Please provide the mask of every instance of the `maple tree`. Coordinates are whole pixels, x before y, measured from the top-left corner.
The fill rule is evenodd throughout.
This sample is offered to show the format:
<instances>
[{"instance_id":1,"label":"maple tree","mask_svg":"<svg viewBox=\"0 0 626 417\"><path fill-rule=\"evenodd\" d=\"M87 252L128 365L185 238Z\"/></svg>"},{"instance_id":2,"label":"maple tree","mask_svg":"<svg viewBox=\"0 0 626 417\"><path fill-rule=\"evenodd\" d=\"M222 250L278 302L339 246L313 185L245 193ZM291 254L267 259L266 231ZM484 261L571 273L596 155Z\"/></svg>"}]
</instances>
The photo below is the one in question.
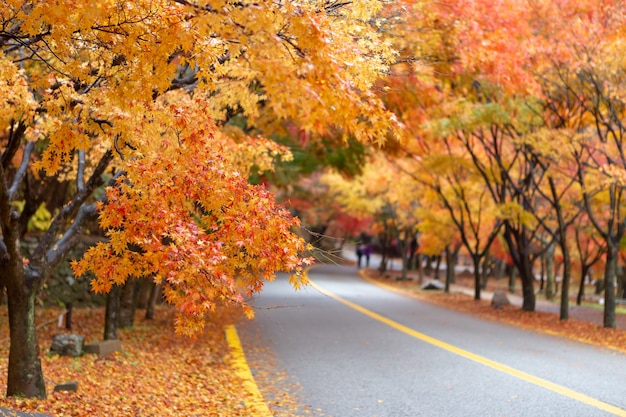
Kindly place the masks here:
<instances>
[{"instance_id":1,"label":"maple tree","mask_svg":"<svg viewBox=\"0 0 626 417\"><path fill-rule=\"evenodd\" d=\"M574 2L563 0L541 2L461 0L434 4L421 10L427 18L411 24L407 31L429 29L429 43L405 41L405 48L418 52L430 51L436 64L429 71L418 65L409 68L410 82L399 76L391 86L402 89L392 94L414 100L402 109L416 121L411 127L416 136L405 146L414 154L425 155L433 150L423 142L423 126L434 126L428 120L439 121L434 138L453 137L467 153L481 174L498 208L511 257L522 277L526 309L533 310L533 260L545 252L554 253L555 243L559 243L565 266L561 313L563 319L567 317L569 270L568 230L581 209L576 201L587 200L586 211L595 211L594 224L610 242L605 274L606 326L612 327L615 250L623 232L621 218L616 217L621 211L621 130L623 79L623 63L614 50L623 40L623 11L618 1ZM417 92L432 91L429 101ZM444 71L433 70L438 64Z\"/></svg>"},{"instance_id":2,"label":"maple tree","mask_svg":"<svg viewBox=\"0 0 626 417\"><path fill-rule=\"evenodd\" d=\"M380 103L370 88L385 71L395 54L371 20L381 9L381 1L368 1L353 5L335 2L299 3L157 0L129 2L110 0L95 3L83 0L69 2L12 0L0 3L0 95L3 101L0 117L3 149L0 174L1 278L9 296L11 342L7 395L46 396L32 314L36 295L49 273L79 240L86 222L98 214L108 240L91 248L84 259L73 264L77 273L92 271L95 289L103 292L133 276L145 276L166 284L166 297L180 308L177 330L190 334L202 328L202 317L213 309L215 298L245 305L244 295L257 290L278 269L298 271L303 265L303 242L291 230L297 223L262 186L250 186L246 181L249 167L289 153L258 136L275 131L286 120L304 130L323 134L332 130L360 141L380 141L403 127ZM46 174L72 183L65 203L55 213L32 254L22 251L17 200L31 200L30 191ZM246 121L243 127L229 123L237 116Z\"/></svg>"},{"instance_id":3,"label":"maple tree","mask_svg":"<svg viewBox=\"0 0 626 417\"><path fill-rule=\"evenodd\" d=\"M525 84L532 87L539 98L548 106L547 127L560 131L550 136L554 139L564 137L567 145L561 149L571 154L570 171L574 173L581 191L579 196L592 223L605 241L607 251L604 277L605 327L615 327L615 279L619 244L624 232L624 220L620 214L623 205L621 187L624 156L622 152L623 82L623 62L614 51L623 41L624 14L620 2L604 1L601 6L594 2L570 2L564 0L532 4L519 15L525 26L532 29L527 40L517 43L518 37L510 37L509 41L530 54L517 67L532 77L532 82ZM493 53L486 56L498 61L508 54ZM561 230L559 240L565 241L565 233ZM465 34L470 38L474 34L468 30ZM552 147L553 156L560 154ZM560 157L559 164L567 161Z\"/></svg>"},{"instance_id":4,"label":"maple tree","mask_svg":"<svg viewBox=\"0 0 626 417\"><path fill-rule=\"evenodd\" d=\"M424 160L422 166L423 180L430 190L436 194L435 198L441 201L442 205L459 234L459 240L472 259L475 279L474 285L476 301L481 299L481 264L488 256L491 245L499 234L502 224L496 215L496 211L493 202L477 177L479 173L473 169L473 164L462 154L455 154L452 147L448 147L447 153L435 152Z\"/></svg>"}]
</instances>

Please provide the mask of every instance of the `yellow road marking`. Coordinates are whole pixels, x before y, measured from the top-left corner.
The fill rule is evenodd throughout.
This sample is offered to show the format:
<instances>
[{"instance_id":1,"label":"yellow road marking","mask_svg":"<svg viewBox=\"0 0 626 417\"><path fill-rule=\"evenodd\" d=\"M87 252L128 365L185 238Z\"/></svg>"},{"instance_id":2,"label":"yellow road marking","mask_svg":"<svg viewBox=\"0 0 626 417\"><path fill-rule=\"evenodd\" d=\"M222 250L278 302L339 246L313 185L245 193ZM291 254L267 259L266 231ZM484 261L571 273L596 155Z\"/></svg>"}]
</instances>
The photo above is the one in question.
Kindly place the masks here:
<instances>
[{"instance_id":1,"label":"yellow road marking","mask_svg":"<svg viewBox=\"0 0 626 417\"><path fill-rule=\"evenodd\" d=\"M242 381L244 388L248 394L244 400L246 407L252 412L248 415L252 417L273 417L260 392L248 365L236 329L234 325L227 325L225 328L226 339L230 349L230 364L235 369L235 373Z\"/></svg>"},{"instance_id":2,"label":"yellow road marking","mask_svg":"<svg viewBox=\"0 0 626 417\"><path fill-rule=\"evenodd\" d=\"M393 328L418 339L455 354L507 374L578 401L620 417L626 417L626 410L607 403L565 387L508 366L462 349L419 332L369 310L359 305L349 301L329 291L324 289L310 279L310 284L320 292L360 312Z\"/></svg>"}]
</instances>

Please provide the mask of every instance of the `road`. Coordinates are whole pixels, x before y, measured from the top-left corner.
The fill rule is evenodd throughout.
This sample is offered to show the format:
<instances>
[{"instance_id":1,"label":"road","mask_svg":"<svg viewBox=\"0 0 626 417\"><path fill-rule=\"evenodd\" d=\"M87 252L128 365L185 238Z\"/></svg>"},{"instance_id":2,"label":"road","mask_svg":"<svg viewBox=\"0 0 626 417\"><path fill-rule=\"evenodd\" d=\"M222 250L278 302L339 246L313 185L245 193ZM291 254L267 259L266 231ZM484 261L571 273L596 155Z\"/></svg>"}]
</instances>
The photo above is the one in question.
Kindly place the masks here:
<instances>
[{"instance_id":1,"label":"road","mask_svg":"<svg viewBox=\"0 0 626 417\"><path fill-rule=\"evenodd\" d=\"M309 274L316 286L294 292L283 275L267 286L255 302L257 318L240 329L243 345L261 342L270 348L277 360L276 367L284 369L292 382L300 385L299 399L310 406L310 415L331 417L542 416L593 417L626 414L626 356L613 351L519 329L499 323L482 320L394 293L362 280L355 267L316 266Z\"/></svg>"}]
</instances>

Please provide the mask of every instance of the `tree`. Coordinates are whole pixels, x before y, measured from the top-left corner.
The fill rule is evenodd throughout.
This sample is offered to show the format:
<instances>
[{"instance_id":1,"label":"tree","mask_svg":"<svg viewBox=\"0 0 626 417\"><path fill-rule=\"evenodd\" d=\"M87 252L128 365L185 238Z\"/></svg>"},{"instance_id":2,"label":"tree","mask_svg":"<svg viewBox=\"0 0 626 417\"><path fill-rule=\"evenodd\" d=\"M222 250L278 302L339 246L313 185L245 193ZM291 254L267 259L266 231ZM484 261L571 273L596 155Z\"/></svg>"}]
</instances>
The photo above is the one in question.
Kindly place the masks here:
<instances>
[{"instance_id":1,"label":"tree","mask_svg":"<svg viewBox=\"0 0 626 417\"><path fill-rule=\"evenodd\" d=\"M543 31L561 34L561 39L557 44L544 46L544 53L550 54L540 73L540 82L553 126L569 133L572 172L578 184L587 217L604 241L606 256L604 280L605 301L604 314L604 327L615 327L615 284L620 244L626 230L626 221L623 216L624 199L623 192L624 184L625 155L623 149L624 127L622 122L625 104L623 97L625 83L623 61L614 55L624 40L622 30L625 18L621 2L605 1L599 9L596 4L582 4L572 13L554 5L545 8L545 12L539 22Z\"/></svg>"},{"instance_id":2,"label":"tree","mask_svg":"<svg viewBox=\"0 0 626 417\"><path fill-rule=\"evenodd\" d=\"M450 13L460 21L458 38L464 47L459 49L465 67L474 69L476 73L507 91L525 94L531 93L547 104L551 122L547 127L555 129L572 129L572 120L577 123L575 134L569 138L575 149L576 174L587 214L606 244L605 293L604 326L615 327L615 280L619 243L626 229L623 217L623 185L624 155L623 151L624 77L623 61L618 53L623 42L624 13L622 1L606 0L601 2L561 0L528 3L509 1L500 2L492 7L490 2L476 0L471 2L456 2L449 6ZM511 24L502 24L502 18Z\"/></svg>"},{"instance_id":3,"label":"tree","mask_svg":"<svg viewBox=\"0 0 626 417\"><path fill-rule=\"evenodd\" d=\"M0 3L0 77L2 152L0 175L1 280L9 296L11 339L7 395L46 396L32 312L35 298L47 275L78 241L86 221L98 214L109 240L92 248L85 259L74 264L77 274L90 270L95 274L94 289L105 291L133 276L147 276L166 285L165 294L182 312L176 328L185 334L200 330L202 319L220 300L242 304L244 295L261 288L262 282L278 269L301 268L303 243L290 229L297 224L263 187L246 183L251 160L264 153L270 162L283 151L257 135L275 130L285 121L322 134L333 130L361 141L382 141L392 131L401 131L401 126L370 90L395 54L376 31L372 17L381 10L381 2L368 1L352 8L343 3L305 4L269 2L241 3L176 0L102 1L95 8L92 1L78 0L68 3L16 1ZM46 175L70 180L71 191L32 253L22 251L17 200L32 200L31 191ZM245 128L226 136L228 122L238 115L245 120ZM268 226L259 236L253 232ZM258 236L267 238L261 246Z\"/></svg>"},{"instance_id":4,"label":"tree","mask_svg":"<svg viewBox=\"0 0 626 417\"><path fill-rule=\"evenodd\" d=\"M596 233L592 226L583 214L578 219L574 229L577 254L580 265L580 281L576 301L576 305L581 305L584 294L584 288L585 282L589 275L593 266L601 260L605 250L605 248L599 237L595 235Z\"/></svg>"},{"instance_id":5,"label":"tree","mask_svg":"<svg viewBox=\"0 0 626 417\"><path fill-rule=\"evenodd\" d=\"M481 263L488 255L491 245L498 235L503 224L497 217L496 208L493 201L484 187L481 179L470 160L463 156L458 154L459 148L455 149L447 142L446 154L433 153L424 161L423 170L428 174L423 176L426 184L436 195L446 210L460 237L460 241L472 259L475 281L475 300L481 300Z\"/></svg>"}]
</instances>

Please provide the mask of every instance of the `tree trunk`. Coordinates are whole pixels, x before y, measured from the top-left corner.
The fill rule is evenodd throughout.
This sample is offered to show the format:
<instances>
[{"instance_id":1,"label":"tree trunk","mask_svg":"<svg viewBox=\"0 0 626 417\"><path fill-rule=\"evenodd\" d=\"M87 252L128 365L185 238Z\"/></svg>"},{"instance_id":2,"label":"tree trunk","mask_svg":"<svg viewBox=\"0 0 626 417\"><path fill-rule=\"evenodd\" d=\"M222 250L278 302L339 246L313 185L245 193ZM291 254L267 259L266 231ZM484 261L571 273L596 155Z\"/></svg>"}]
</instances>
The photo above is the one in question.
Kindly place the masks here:
<instances>
[{"instance_id":1,"label":"tree trunk","mask_svg":"<svg viewBox=\"0 0 626 417\"><path fill-rule=\"evenodd\" d=\"M454 281L455 269L455 253L451 249L449 245L446 248L446 272L445 289L445 293L450 293L450 284Z\"/></svg>"},{"instance_id":2,"label":"tree trunk","mask_svg":"<svg viewBox=\"0 0 626 417\"><path fill-rule=\"evenodd\" d=\"M522 289L523 299L522 310L527 311L535 311L535 306L536 302L534 290L534 275L532 271L532 266L527 258L523 258L521 264L519 269L518 267L522 284Z\"/></svg>"},{"instance_id":3,"label":"tree trunk","mask_svg":"<svg viewBox=\"0 0 626 417\"><path fill-rule=\"evenodd\" d=\"M140 287L137 304L137 308L142 310L147 308L149 301L152 288L153 284L149 278L143 278L139 280L140 282Z\"/></svg>"},{"instance_id":4,"label":"tree trunk","mask_svg":"<svg viewBox=\"0 0 626 417\"><path fill-rule=\"evenodd\" d=\"M134 319L141 281L137 279L133 279L127 281L123 287L122 286L119 301L118 328L122 328L133 327Z\"/></svg>"},{"instance_id":5,"label":"tree trunk","mask_svg":"<svg viewBox=\"0 0 626 417\"><path fill-rule=\"evenodd\" d=\"M542 255L540 259L540 279L539 292L541 293L545 292L545 266L546 264L545 259L545 255Z\"/></svg>"},{"instance_id":6,"label":"tree trunk","mask_svg":"<svg viewBox=\"0 0 626 417\"><path fill-rule=\"evenodd\" d=\"M7 288L8 294L8 304L10 335L10 345L7 390L7 396L20 396L42 398L46 398L46 391L45 382L41 365L39 347L36 334L35 315L35 292L26 288L10 288L14 286L10 284ZM23 276L8 280L12 282L24 280Z\"/></svg>"},{"instance_id":7,"label":"tree trunk","mask_svg":"<svg viewBox=\"0 0 626 417\"><path fill-rule=\"evenodd\" d=\"M152 287L151 289L149 301L147 306L145 319L149 320L154 319L155 308L161 292L161 284L156 284L152 283Z\"/></svg>"},{"instance_id":8,"label":"tree trunk","mask_svg":"<svg viewBox=\"0 0 626 417\"><path fill-rule=\"evenodd\" d=\"M7 385L7 396L19 396L41 398L46 398L46 390L37 338L35 322L35 298L43 282L43 276L38 269L23 264L23 259L19 241L17 213L11 210L9 202L5 199L0 198L0 224L2 235L0 242L0 282L6 287L9 321L9 330L10 340ZM6 193L2 177L0 179L0 196ZM0 164L0 174L3 169Z\"/></svg>"},{"instance_id":9,"label":"tree trunk","mask_svg":"<svg viewBox=\"0 0 626 417\"><path fill-rule=\"evenodd\" d=\"M423 260L423 256L421 253L417 253L416 256L416 260L418 276L418 285L422 285L424 281L424 271Z\"/></svg>"},{"instance_id":10,"label":"tree trunk","mask_svg":"<svg viewBox=\"0 0 626 417\"><path fill-rule=\"evenodd\" d=\"M381 246L381 259L379 267L379 272L381 275L385 273L387 269L387 264L389 256L389 249L390 243L387 231L379 234L379 242Z\"/></svg>"},{"instance_id":11,"label":"tree trunk","mask_svg":"<svg viewBox=\"0 0 626 417\"><path fill-rule=\"evenodd\" d=\"M481 272L480 268L481 262L481 258L478 254L473 254L472 257L474 273L474 281L475 293L474 300L481 300Z\"/></svg>"},{"instance_id":12,"label":"tree trunk","mask_svg":"<svg viewBox=\"0 0 626 417\"><path fill-rule=\"evenodd\" d=\"M555 264L554 259L556 246L555 243L551 243L548 248L545 255L546 282L545 293L547 300L553 300L555 293L554 289L555 287Z\"/></svg>"},{"instance_id":13,"label":"tree trunk","mask_svg":"<svg viewBox=\"0 0 626 417\"><path fill-rule=\"evenodd\" d=\"M589 267L588 265L583 263L581 267L581 278L578 292L577 297L577 305L580 306L582 302L582 300L584 296L585 284L586 276L588 275Z\"/></svg>"},{"instance_id":14,"label":"tree trunk","mask_svg":"<svg viewBox=\"0 0 626 417\"><path fill-rule=\"evenodd\" d=\"M398 245L400 250L402 265L401 276L400 280L407 280L407 273L409 269L409 252L408 254L409 242L405 239L401 240L398 240Z\"/></svg>"},{"instance_id":15,"label":"tree trunk","mask_svg":"<svg viewBox=\"0 0 626 417\"><path fill-rule=\"evenodd\" d=\"M120 286L114 285L111 290L107 296L105 319L104 330L104 334L103 336L104 340L113 340L117 339L117 325L119 308Z\"/></svg>"},{"instance_id":16,"label":"tree trunk","mask_svg":"<svg viewBox=\"0 0 626 417\"><path fill-rule=\"evenodd\" d=\"M443 256L439 255L436 258L436 263L434 273L434 278L435 280L439 280L440 278L439 273L440 275L440 269L442 257Z\"/></svg>"},{"instance_id":17,"label":"tree trunk","mask_svg":"<svg viewBox=\"0 0 626 417\"><path fill-rule=\"evenodd\" d=\"M606 328L616 328L615 305L615 282L617 262L617 245L612 242L607 242L608 244L606 256L606 263L604 277L604 294L605 296L603 326Z\"/></svg>"},{"instance_id":18,"label":"tree trunk","mask_svg":"<svg viewBox=\"0 0 626 417\"><path fill-rule=\"evenodd\" d=\"M489 257L489 252L487 252L483 259L483 261L481 265L481 289L484 290L486 289L488 281L488 277Z\"/></svg>"},{"instance_id":19,"label":"tree trunk","mask_svg":"<svg viewBox=\"0 0 626 417\"><path fill-rule=\"evenodd\" d=\"M616 299L623 298L624 290L624 282L625 276L624 269L618 259L617 265L616 276L617 280L616 285L617 285L616 292Z\"/></svg>"},{"instance_id":20,"label":"tree trunk","mask_svg":"<svg viewBox=\"0 0 626 417\"><path fill-rule=\"evenodd\" d=\"M409 268L413 270L417 268L415 264L418 246L416 238L412 238L409 247Z\"/></svg>"},{"instance_id":21,"label":"tree trunk","mask_svg":"<svg viewBox=\"0 0 626 417\"><path fill-rule=\"evenodd\" d=\"M562 284L561 295L560 316L560 320L568 320L569 304L569 292L571 269L571 262L569 252L567 249L562 251L563 253L563 267Z\"/></svg>"},{"instance_id":22,"label":"tree trunk","mask_svg":"<svg viewBox=\"0 0 626 417\"><path fill-rule=\"evenodd\" d=\"M517 277L517 268L513 265L511 268L511 272L509 278L509 291L512 295L515 291L515 284Z\"/></svg>"},{"instance_id":23,"label":"tree trunk","mask_svg":"<svg viewBox=\"0 0 626 417\"><path fill-rule=\"evenodd\" d=\"M520 278L522 286L522 294L523 298L522 307L522 311L535 311L534 275L530 255L530 244L524 228L517 230L512 227L507 225L504 234L509 250L511 256Z\"/></svg>"},{"instance_id":24,"label":"tree trunk","mask_svg":"<svg viewBox=\"0 0 626 417\"><path fill-rule=\"evenodd\" d=\"M496 259L495 262L495 273L494 275L496 280L499 281L503 278L504 274L505 267L505 263L503 259Z\"/></svg>"}]
</instances>

